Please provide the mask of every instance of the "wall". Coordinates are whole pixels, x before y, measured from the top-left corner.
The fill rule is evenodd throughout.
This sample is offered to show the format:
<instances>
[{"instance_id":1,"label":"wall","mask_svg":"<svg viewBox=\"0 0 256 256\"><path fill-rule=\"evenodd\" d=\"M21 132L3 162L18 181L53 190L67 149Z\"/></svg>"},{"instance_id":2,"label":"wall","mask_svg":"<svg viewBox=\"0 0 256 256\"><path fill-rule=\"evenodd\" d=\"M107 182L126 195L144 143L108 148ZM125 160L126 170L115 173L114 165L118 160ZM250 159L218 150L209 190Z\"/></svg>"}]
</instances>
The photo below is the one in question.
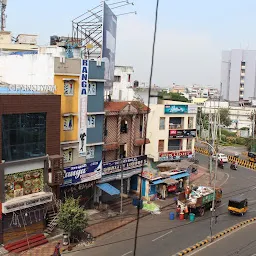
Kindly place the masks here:
<instances>
[{"instance_id":1,"label":"wall","mask_svg":"<svg viewBox=\"0 0 256 256\"><path fill-rule=\"evenodd\" d=\"M54 85L54 77L53 73L54 69L54 65L53 58L48 55L44 55L40 54L36 55L26 55L20 56L16 55L0 56L0 76L2 81L12 84L43 85Z\"/></svg>"},{"instance_id":2,"label":"wall","mask_svg":"<svg viewBox=\"0 0 256 256\"><path fill-rule=\"evenodd\" d=\"M97 82L96 94L97 95L93 96L94 95L88 96L88 105L87 110L89 113L96 112L104 112L104 100L98 100L100 99L104 99L104 83L102 82Z\"/></svg>"},{"instance_id":3,"label":"wall","mask_svg":"<svg viewBox=\"0 0 256 256\"><path fill-rule=\"evenodd\" d=\"M97 115L95 116L96 122L95 128L87 128L87 144L96 143L102 142L103 140L103 129L104 116L102 115Z\"/></svg>"}]
</instances>

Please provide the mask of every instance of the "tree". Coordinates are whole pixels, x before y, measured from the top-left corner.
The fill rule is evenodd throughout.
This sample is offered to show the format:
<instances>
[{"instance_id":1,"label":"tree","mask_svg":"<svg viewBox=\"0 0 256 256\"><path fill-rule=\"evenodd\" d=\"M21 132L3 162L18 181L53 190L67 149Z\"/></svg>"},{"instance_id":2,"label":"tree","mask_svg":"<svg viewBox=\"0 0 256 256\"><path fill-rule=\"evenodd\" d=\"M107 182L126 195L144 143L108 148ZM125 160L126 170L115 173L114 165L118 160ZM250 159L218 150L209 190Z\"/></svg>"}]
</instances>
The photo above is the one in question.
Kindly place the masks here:
<instances>
[{"instance_id":1,"label":"tree","mask_svg":"<svg viewBox=\"0 0 256 256\"><path fill-rule=\"evenodd\" d=\"M219 111L220 118L220 122L221 124L227 126L225 127L229 127L230 126L232 122L229 116L230 115L229 110L228 108L220 108Z\"/></svg>"},{"instance_id":2,"label":"tree","mask_svg":"<svg viewBox=\"0 0 256 256\"><path fill-rule=\"evenodd\" d=\"M189 100L180 93L174 93L172 92L168 93L165 91L163 91L159 93L159 97L165 100L170 100L184 102L189 102Z\"/></svg>"},{"instance_id":3,"label":"tree","mask_svg":"<svg viewBox=\"0 0 256 256\"><path fill-rule=\"evenodd\" d=\"M60 228L62 228L65 232L70 233L70 236L72 240L75 235L78 235L87 227L88 223L88 216L85 210L79 206L79 199L69 198L68 197L62 205L58 216L59 216L58 224Z\"/></svg>"}]
</instances>

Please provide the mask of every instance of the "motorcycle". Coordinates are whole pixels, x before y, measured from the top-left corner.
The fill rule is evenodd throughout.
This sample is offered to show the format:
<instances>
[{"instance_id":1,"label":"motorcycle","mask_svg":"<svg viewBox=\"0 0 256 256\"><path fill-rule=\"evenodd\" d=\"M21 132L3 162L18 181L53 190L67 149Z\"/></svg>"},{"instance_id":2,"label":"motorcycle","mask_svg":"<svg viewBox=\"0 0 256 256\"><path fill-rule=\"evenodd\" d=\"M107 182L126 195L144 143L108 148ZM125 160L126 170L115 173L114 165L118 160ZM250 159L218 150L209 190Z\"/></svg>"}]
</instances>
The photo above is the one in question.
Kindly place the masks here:
<instances>
[{"instance_id":1,"label":"motorcycle","mask_svg":"<svg viewBox=\"0 0 256 256\"><path fill-rule=\"evenodd\" d=\"M224 163L220 163L219 161L218 166L219 168L224 169Z\"/></svg>"},{"instance_id":2,"label":"motorcycle","mask_svg":"<svg viewBox=\"0 0 256 256\"><path fill-rule=\"evenodd\" d=\"M237 165L233 164L231 164L230 167L231 170L237 170Z\"/></svg>"}]
</instances>

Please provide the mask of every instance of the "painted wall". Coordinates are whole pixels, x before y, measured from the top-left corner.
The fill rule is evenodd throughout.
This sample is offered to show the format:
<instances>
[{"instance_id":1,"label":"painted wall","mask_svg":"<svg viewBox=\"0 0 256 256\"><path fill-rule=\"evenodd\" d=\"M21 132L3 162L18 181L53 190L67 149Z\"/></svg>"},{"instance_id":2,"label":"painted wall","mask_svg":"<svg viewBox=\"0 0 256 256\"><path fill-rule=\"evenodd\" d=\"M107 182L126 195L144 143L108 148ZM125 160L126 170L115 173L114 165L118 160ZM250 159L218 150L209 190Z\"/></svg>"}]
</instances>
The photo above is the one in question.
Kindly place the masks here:
<instances>
[{"instance_id":1,"label":"painted wall","mask_svg":"<svg viewBox=\"0 0 256 256\"><path fill-rule=\"evenodd\" d=\"M88 128L87 126L87 144L96 143L102 142L103 140L103 131L104 115L96 115L95 117L96 121L95 124L95 128Z\"/></svg>"},{"instance_id":2,"label":"painted wall","mask_svg":"<svg viewBox=\"0 0 256 256\"><path fill-rule=\"evenodd\" d=\"M96 95L94 96L92 95L88 96L88 105L87 110L89 113L94 112L104 112L104 83L102 82L97 82L96 93Z\"/></svg>"}]
</instances>

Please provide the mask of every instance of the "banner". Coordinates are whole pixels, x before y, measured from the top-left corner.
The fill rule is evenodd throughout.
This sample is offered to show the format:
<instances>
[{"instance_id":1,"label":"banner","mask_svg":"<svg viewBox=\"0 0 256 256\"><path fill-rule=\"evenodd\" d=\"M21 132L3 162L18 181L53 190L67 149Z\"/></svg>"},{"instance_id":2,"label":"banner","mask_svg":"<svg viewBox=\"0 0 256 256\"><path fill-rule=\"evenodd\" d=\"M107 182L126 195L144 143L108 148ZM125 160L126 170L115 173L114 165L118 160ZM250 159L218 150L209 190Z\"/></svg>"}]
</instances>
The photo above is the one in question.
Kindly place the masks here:
<instances>
[{"instance_id":1,"label":"banner","mask_svg":"<svg viewBox=\"0 0 256 256\"><path fill-rule=\"evenodd\" d=\"M169 138L195 138L196 136L196 129L188 129L184 130L169 130Z\"/></svg>"},{"instance_id":2,"label":"banner","mask_svg":"<svg viewBox=\"0 0 256 256\"><path fill-rule=\"evenodd\" d=\"M89 60L85 59L81 59L81 73L80 78L79 99L79 156L82 157L86 157L86 146L87 126L87 92L88 84Z\"/></svg>"},{"instance_id":3,"label":"banner","mask_svg":"<svg viewBox=\"0 0 256 256\"><path fill-rule=\"evenodd\" d=\"M144 158L144 166L147 162L147 156L145 155L146 156L141 156L128 158L124 158L123 161L123 171L130 170L136 168L142 167L143 161ZM103 163L103 168L102 175L106 175L115 173L121 171L120 160L116 160L116 161L107 162Z\"/></svg>"},{"instance_id":4,"label":"banner","mask_svg":"<svg viewBox=\"0 0 256 256\"><path fill-rule=\"evenodd\" d=\"M192 151L188 150L189 151L175 151L163 152L159 153L159 161L176 160L181 158L182 157L187 157L188 155L192 155Z\"/></svg>"},{"instance_id":5,"label":"banner","mask_svg":"<svg viewBox=\"0 0 256 256\"><path fill-rule=\"evenodd\" d=\"M165 105L164 109L164 113L167 114L196 114L197 112L197 106L195 105Z\"/></svg>"},{"instance_id":6,"label":"banner","mask_svg":"<svg viewBox=\"0 0 256 256\"><path fill-rule=\"evenodd\" d=\"M108 5L104 2L103 17L103 38L102 55L102 59L105 63L105 72L104 79L106 80L105 85L106 88L111 89L113 84L114 78L115 59L116 45L116 36L117 22L117 18Z\"/></svg>"},{"instance_id":7,"label":"banner","mask_svg":"<svg viewBox=\"0 0 256 256\"><path fill-rule=\"evenodd\" d=\"M69 185L82 183L91 181L99 179L102 177L102 161L95 161L97 162L93 162L86 164L78 165L67 167L64 168L64 184L61 186L65 186Z\"/></svg>"}]
</instances>

